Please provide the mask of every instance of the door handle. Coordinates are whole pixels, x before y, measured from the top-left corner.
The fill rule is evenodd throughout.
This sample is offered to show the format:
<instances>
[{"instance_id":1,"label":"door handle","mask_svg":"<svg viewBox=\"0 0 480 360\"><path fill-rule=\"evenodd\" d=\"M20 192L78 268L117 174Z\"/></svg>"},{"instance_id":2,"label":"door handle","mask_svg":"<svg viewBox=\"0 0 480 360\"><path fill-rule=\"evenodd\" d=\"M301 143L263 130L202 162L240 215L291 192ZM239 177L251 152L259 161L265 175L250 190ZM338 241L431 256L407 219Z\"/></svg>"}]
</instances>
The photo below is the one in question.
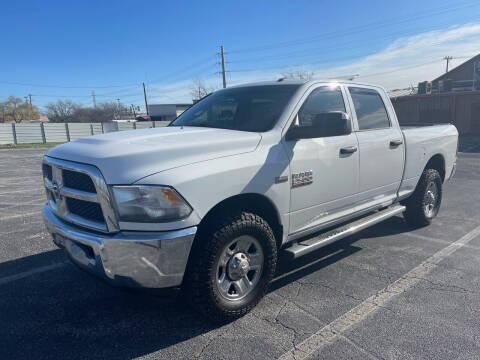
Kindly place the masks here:
<instances>
[{"instance_id":1,"label":"door handle","mask_svg":"<svg viewBox=\"0 0 480 360\"><path fill-rule=\"evenodd\" d=\"M404 142L403 141L399 139L394 139L396 140L391 140L390 142L390 146L393 147L395 147L400 145Z\"/></svg>"},{"instance_id":2,"label":"door handle","mask_svg":"<svg viewBox=\"0 0 480 360\"><path fill-rule=\"evenodd\" d=\"M357 151L357 147L355 146L350 146L346 147L340 149L340 154L351 154Z\"/></svg>"}]
</instances>

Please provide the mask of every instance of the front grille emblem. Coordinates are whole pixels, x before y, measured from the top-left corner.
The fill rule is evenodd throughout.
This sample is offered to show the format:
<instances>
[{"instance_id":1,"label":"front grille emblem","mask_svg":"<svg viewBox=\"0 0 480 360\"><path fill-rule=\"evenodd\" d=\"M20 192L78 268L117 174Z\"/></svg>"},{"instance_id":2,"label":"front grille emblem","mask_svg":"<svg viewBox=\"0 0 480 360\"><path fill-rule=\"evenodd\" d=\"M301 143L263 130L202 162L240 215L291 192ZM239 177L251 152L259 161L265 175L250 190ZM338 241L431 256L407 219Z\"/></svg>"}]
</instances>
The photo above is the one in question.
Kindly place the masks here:
<instances>
[{"instance_id":1,"label":"front grille emblem","mask_svg":"<svg viewBox=\"0 0 480 360\"><path fill-rule=\"evenodd\" d=\"M62 199L62 195L61 195L59 186L55 181L52 185L52 189L51 190L53 194L55 199L57 200L61 200Z\"/></svg>"}]
</instances>

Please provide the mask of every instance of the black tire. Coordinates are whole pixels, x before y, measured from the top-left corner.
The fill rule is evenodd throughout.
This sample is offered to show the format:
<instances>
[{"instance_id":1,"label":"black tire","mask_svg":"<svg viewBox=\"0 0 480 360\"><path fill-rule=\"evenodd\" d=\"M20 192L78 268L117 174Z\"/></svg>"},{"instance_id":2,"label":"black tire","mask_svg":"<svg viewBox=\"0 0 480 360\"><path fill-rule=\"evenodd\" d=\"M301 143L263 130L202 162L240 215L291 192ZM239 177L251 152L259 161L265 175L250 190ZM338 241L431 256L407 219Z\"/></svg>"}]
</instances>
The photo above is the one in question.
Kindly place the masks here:
<instances>
[{"instance_id":1,"label":"black tire","mask_svg":"<svg viewBox=\"0 0 480 360\"><path fill-rule=\"evenodd\" d=\"M210 319L218 321L229 321L244 315L257 305L267 291L270 282L274 275L277 262L277 248L274 234L268 223L258 215L247 212L237 212L218 221L196 238L189 261L182 288L184 296L194 309L204 314ZM263 267L256 280L256 285L251 288L244 298L233 300L224 299L217 284L220 280L218 278L220 256L225 254L230 243L241 236L254 237L261 248L263 259Z\"/></svg>"},{"instance_id":2,"label":"black tire","mask_svg":"<svg viewBox=\"0 0 480 360\"><path fill-rule=\"evenodd\" d=\"M438 171L434 169L425 169L414 192L404 203L406 206L406 210L404 213L405 220L410 224L416 226L428 226L438 213L442 199L442 180ZM436 189L433 200L429 197L428 192L435 192L431 189ZM426 207L432 200L433 202L431 210L427 210Z\"/></svg>"}]
</instances>

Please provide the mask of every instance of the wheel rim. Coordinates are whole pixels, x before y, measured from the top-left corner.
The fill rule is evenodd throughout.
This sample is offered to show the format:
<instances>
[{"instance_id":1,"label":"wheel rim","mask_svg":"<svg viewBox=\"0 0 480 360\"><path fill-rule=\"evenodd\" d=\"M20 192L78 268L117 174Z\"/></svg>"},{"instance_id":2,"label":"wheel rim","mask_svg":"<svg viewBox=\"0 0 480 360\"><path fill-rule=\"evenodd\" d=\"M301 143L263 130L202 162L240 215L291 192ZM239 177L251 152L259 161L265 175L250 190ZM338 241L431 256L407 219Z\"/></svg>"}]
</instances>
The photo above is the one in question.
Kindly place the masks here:
<instances>
[{"instance_id":1,"label":"wheel rim","mask_svg":"<svg viewBox=\"0 0 480 360\"><path fill-rule=\"evenodd\" d=\"M424 212L427 217L433 217L435 214L437 208L438 200L438 188L436 183L434 182L430 182L427 187L424 197Z\"/></svg>"},{"instance_id":2,"label":"wheel rim","mask_svg":"<svg viewBox=\"0 0 480 360\"><path fill-rule=\"evenodd\" d=\"M223 249L221 254L217 263L217 271L216 284L220 294L224 298L231 301L239 300L245 297L255 288L259 281L263 270L264 257L262 248L258 240L251 236L247 235L243 235L234 239Z\"/></svg>"}]
</instances>

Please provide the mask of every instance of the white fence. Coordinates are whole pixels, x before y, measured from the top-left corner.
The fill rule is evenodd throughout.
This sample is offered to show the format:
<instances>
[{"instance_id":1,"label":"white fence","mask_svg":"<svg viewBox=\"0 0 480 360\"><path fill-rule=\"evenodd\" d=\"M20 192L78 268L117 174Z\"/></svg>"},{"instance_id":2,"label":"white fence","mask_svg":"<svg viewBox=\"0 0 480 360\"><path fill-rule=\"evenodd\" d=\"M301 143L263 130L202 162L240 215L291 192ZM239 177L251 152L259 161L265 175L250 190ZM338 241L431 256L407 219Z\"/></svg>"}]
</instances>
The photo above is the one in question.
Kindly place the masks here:
<instances>
[{"instance_id":1,"label":"white fence","mask_svg":"<svg viewBox=\"0 0 480 360\"><path fill-rule=\"evenodd\" d=\"M0 123L0 144L44 143L57 142L66 142L75 140L84 137L99 134L106 132L141 129L167 126L170 121L163 121L145 122L117 122L109 123L108 129L103 123L7 123Z\"/></svg>"}]
</instances>

